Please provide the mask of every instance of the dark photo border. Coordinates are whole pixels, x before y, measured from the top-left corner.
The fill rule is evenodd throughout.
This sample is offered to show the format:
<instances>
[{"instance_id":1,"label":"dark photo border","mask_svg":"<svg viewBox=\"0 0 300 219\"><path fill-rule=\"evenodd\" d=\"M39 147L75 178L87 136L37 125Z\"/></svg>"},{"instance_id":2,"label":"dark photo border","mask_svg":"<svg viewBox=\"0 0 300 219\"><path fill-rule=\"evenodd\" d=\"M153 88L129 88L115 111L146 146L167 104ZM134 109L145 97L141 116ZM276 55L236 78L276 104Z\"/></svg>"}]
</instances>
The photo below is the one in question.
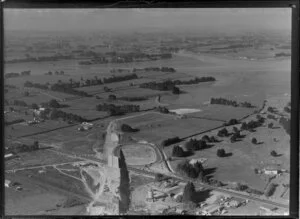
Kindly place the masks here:
<instances>
[{"instance_id":1,"label":"dark photo border","mask_svg":"<svg viewBox=\"0 0 300 219\"><path fill-rule=\"evenodd\" d=\"M7 0L0 3L0 13L1 27L0 31L1 47L1 55L0 53L1 61L1 88L4 89L4 58L3 54L4 42L3 38L4 34L3 9L6 8L139 8L137 7L144 8L291 8L292 12L292 39L291 80L291 141L290 160L291 164L290 175L290 215L283 218L299 218L299 95L300 84L299 75L299 0L288 0L284 1L278 0L273 0L255 1L251 0L229 1L207 1L168 1L146 0L102 1L80 0L67 1L35 0L20 1L14 0ZM1 203L0 216L4 217L4 207L5 203L4 196L4 105L4 93L2 89L1 96L1 110L2 115L1 118L2 122L1 131L2 136L1 159L1 188L0 192L1 196ZM47 216L47 217L62 218L73 218L73 216ZM47 218L45 217L34 216L34 218ZM32 216L26 216L26 218L33 218ZM106 217L101 216L101 218L112 218L104 216ZM254 216L247 216L247 218L256 217ZM236 216L230 216L230 218L236 218ZM124 216L115 216L118 218ZM276 218L282 218L283 216L280 216ZM14 216L13 218L18 218Z\"/></svg>"}]
</instances>

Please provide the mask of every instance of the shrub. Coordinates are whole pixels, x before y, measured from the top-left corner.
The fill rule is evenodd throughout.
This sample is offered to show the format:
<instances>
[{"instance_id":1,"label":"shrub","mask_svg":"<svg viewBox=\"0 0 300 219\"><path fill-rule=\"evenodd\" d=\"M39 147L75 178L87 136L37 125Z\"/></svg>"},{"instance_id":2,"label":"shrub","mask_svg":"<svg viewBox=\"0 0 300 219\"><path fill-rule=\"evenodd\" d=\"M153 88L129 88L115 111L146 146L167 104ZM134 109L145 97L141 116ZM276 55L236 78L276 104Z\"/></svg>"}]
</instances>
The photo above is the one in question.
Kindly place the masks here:
<instances>
[{"instance_id":1,"label":"shrub","mask_svg":"<svg viewBox=\"0 0 300 219\"><path fill-rule=\"evenodd\" d=\"M251 144L257 144L257 139L256 138L252 138L251 142L253 143Z\"/></svg>"},{"instance_id":2,"label":"shrub","mask_svg":"<svg viewBox=\"0 0 300 219\"><path fill-rule=\"evenodd\" d=\"M217 152L217 156L220 157L224 157L225 155L226 154L224 149L218 149Z\"/></svg>"}]
</instances>

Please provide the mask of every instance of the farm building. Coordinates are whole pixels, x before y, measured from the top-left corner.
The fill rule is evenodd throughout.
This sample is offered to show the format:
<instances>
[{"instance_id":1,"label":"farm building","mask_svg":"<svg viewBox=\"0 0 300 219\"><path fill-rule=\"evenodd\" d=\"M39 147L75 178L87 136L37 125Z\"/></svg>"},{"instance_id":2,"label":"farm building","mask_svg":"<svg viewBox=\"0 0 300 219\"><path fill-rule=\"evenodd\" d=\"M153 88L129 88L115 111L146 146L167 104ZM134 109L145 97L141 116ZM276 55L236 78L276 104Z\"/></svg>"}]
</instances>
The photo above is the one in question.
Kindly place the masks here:
<instances>
[{"instance_id":1,"label":"farm building","mask_svg":"<svg viewBox=\"0 0 300 219\"><path fill-rule=\"evenodd\" d=\"M263 170L264 174L269 175L276 175L280 173L280 171L277 166L267 166L269 167L265 167Z\"/></svg>"},{"instance_id":2,"label":"farm building","mask_svg":"<svg viewBox=\"0 0 300 219\"><path fill-rule=\"evenodd\" d=\"M6 179L5 182L5 187L9 188L11 184L11 181Z\"/></svg>"}]
</instances>

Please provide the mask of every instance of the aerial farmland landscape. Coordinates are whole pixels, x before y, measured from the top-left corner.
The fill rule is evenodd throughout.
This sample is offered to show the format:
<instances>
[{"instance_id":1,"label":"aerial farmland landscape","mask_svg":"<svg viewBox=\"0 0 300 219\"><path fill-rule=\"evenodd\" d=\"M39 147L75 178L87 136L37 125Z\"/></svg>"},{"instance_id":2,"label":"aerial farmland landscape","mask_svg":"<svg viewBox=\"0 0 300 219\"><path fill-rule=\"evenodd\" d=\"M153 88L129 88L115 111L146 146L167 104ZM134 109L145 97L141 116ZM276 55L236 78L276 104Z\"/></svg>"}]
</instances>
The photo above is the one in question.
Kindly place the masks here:
<instances>
[{"instance_id":1,"label":"aerial farmland landscape","mask_svg":"<svg viewBox=\"0 0 300 219\"><path fill-rule=\"evenodd\" d=\"M290 124L291 102L291 30L290 11L286 9L248 9L80 9L4 9L4 61L5 177L5 215L228 215L287 215L289 211L290 181Z\"/></svg>"}]
</instances>

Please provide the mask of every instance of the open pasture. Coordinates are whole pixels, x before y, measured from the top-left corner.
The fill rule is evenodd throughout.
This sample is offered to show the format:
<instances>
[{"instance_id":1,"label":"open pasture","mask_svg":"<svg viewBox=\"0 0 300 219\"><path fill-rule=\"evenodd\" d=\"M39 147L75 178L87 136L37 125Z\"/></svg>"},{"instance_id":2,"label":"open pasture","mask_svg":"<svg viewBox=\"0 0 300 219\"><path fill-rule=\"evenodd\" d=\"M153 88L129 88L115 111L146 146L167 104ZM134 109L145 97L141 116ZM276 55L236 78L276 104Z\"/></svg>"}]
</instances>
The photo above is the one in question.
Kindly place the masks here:
<instances>
[{"instance_id":1,"label":"open pasture","mask_svg":"<svg viewBox=\"0 0 300 219\"><path fill-rule=\"evenodd\" d=\"M290 156L289 147L289 138L281 127L280 128L270 129L266 127L261 127L252 132L243 131L241 134L246 136L240 141L233 143L230 142L229 137L217 138L223 141L218 143L214 143L212 147L203 150L197 151L191 156L184 158L175 158L170 162L173 169L175 170L178 163L183 159L206 158L207 160L204 165L204 168L215 168L212 174L213 177L224 182L239 182L247 184L249 186L257 189L263 191L266 184L265 178L260 176L254 172L254 168L262 169L267 166L277 164L280 168L289 169L289 154ZM221 148L225 149L226 153L232 153L231 156L221 158L217 156L217 150ZM204 135L212 136L212 135L216 136L218 130L213 131L194 137L199 140ZM167 156L171 156L173 146L163 148ZM251 140L254 136L260 143L256 145L252 144ZM272 157L270 153L273 149L280 155L276 157ZM274 138L280 139L275 143ZM249 121L254 118L250 118L246 120ZM179 143L184 145L185 142ZM227 129L231 132L230 128Z\"/></svg>"},{"instance_id":2,"label":"open pasture","mask_svg":"<svg viewBox=\"0 0 300 219\"><path fill-rule=\"evenodd\" d=\"M94 126L91 130L87 131L79 131L76 129L80 126L72 126L42 134L37 135L24 138L20 138L19 141L23 142L24 141L29 141L33 142L34 140L38 140L42 146L51 146L59 149L63 151L72 153L73 154L83 155L84 154L90 154L92 155L96 153L92 150L95 148L101 150L103 146L104 140L102 134L106 132L106 128L110 120L104 120L102 121L93 122Z\"/></svg>"}]
</instances>

